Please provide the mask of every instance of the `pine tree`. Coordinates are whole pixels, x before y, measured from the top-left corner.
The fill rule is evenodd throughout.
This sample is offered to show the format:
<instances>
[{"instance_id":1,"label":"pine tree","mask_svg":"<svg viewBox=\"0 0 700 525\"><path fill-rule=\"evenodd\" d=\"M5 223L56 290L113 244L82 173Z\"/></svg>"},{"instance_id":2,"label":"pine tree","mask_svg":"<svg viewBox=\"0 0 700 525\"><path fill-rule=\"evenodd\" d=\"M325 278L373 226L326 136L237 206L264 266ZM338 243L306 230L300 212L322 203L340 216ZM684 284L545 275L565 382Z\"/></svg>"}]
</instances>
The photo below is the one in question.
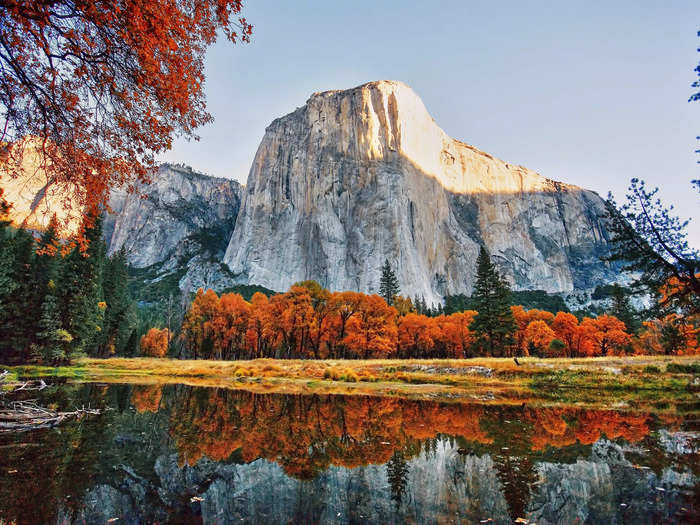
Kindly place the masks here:
<instances>
[{"instance_id":1,"label":"pine tree","mask_svg":"<svg viewBox=\"0 0 700 525\"><path fill-rule=\"evenodd\" d=\"M102 322L106 306L102 301L102 290L101 281L105 249L102 238L102 217L97 217L91 228L86 228L84 234L89 243L84 254L76 246L64 260L57 289L62 325L73 337L71 351L84 352L91 350L99 341L99 335L102 329Z\"/></svg>"},{"instance_id":2,"label":"pine tree","mask_svg":"<svg viewBox=\"0 0 700 525\"><path fill-rule=\"evenodd\" d=\"M4 242L3 250L7 250L8 256L9 270L6 274L6 278L9 282L12 292L3 298L0 319L0 358L6 362L22 362L29 359L30 349L33 339L37 314L33 311L34 301L34 289L32 279L32 265L34 261L34 240L30 233L24 230L20 229L15 231L13 236Z\"/></svg>"},{"instance_id":3,"label":"pine tree","mask_svg":"<svg viewBox=\"0 0 700 525\"><path fill-rule=\"evenodd\" d=\"M475 332L475 344L478 350L491 356L500 356L508 353L512 344L516 326L510 307L510 289L495 267L491 262L489 255L485 248L481 247L477 262L476 280L472 297L478 314L469 328Z\"/></svg>"},{"instance_id":4,"label":"pine tree","mask_svg":"<svg viewBox=\"0 0 700 525\"><path fill-rule=\"evenodd\" d=\"M624 323L628 332L632 334L637 333L641 326L641 324L637 317L637 315L630 303L629 297L623 288L617 284L614 284L612 291L612 305L610 311L611 315L615 316Z\"/></svg>"},{"instance_id":5,"label":"pine tree","mask_svg":"<svg viewBox=\"0 0 700 525\"><path fill-rule=\"evenodd\" d=\"M389 305L393 304L393 299L395 296L400 294L400 289L398 280L387 258L382 269L382 275L380 281L380 294Z\"/></svg>"},{"instance_id":6,"label":"pine tree","mask_svg":"<svg viewBox=\"0 0 700 525\"><path fill-rule=\"evenodd\" d=\"M137 355L139 348L139 342L138 333L136 329L132 329L129 337L123 349L122 350L122 354L129 357L132 357Z\"/></svg>"},{"instance_id":7,"label":"pine tree","mask_svg":"<svg viewBox=\"0 0 700 525\"><path fill-rule=\"evenodd\" d=\"M121 352L124 348L132 328L129 317L132 302L128 288L128 277L126 253L123 247L121 250L105 261L102 277L102 288L106 305L103 325L99 337L99 344L96 350L98 355L106 357Z\"/></svg>"},{"instance_id":8,"label":"pine tree","mask_svg":"<svg viewBox=\"0 0 700 525\"><path fill-rule=\"evenodd\" d=\"M643 180L632 178L625 203L619 207L610 193L606 202L608 229L612 234L610 254L604 259L622 263L622 270L640 273L632 287L636 294L647 294L656 300L646 313L649 317L682 311L691 314L700 313L700 253L689 244L687 230L688 220L682 220L676 215L672 206L665 206L657 196L658 188L648 190ZM700 184L695 185L700 192Z\"/></svg>"},{"instance_id":9,"label":"pine tree","mask_svg":"<svg viewBox=\"0 0 700 525\"><path fill-rule=\"evenodd\" d=\"M66 330L62 329L58 308L58 303L54 294L55 290L55 284L51 279L47 284L47 292L45 295L42 307L42 313L38 323L39 331L36 336L37 340L37 346L43 361L48 364L57 365L67 363L69 355L68 352L72 337Z\"/></svg>"},{"instance_id":10,"label":"pine tree","mask_svg":"<svg viewBox=\"0 0 700 525\"><path fill-rule=\"evenodd\" d=\"M33 289L31 311L26 313L34 319L40 319L45 297L48 292L48 282L56 282L61 259L58 249L59 239L57 233L58 224L55 215L53 215L46 229L40 238L37 245L31 271L32 277Z\"/></svg>"},{"instance_id":11,"label":"pine tree","mask_svg":"<svg viewBox=\"0 0 700 525\"><path fill-rule=\"evenodd\" d=\"M14 273L15 248L14 237L11 230L7 227L10 222L3 220L3 208L0 207L0 327L1 327L7 308L8 301L18 286Z\"/></svg>"},{"instance_id":12,"label":"pine tree","mask_svg":"<svg viewBox=\"0 0 700 525\"><path fill-rule=\"evenodd\" d=\"M399 507L406 489L408 474L408 468L406 460L402 451L396 451L386 465L387 472L387 476L391 491L391 499L394 501L397 508Z\"/></svg>"},{"instance_id":13,"label":"pine tree","mask_svg":"<svg viewBox=\"0 0 700 525\"><path fill-rule=\"evenodd\" d=\"M418 295L416 294L414 297L413 302L416 313L421 314L422 314L421 305Z\"/></svg>"}]
</instances>

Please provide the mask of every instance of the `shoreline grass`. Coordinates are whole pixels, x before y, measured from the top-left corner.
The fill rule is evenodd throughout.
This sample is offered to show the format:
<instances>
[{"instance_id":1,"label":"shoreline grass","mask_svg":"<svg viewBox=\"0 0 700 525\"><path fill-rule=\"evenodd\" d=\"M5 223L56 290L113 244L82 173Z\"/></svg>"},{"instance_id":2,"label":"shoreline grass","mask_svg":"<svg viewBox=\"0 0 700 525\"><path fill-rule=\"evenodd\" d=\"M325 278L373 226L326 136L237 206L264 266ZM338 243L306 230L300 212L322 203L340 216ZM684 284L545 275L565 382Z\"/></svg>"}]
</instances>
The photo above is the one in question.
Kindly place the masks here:
<instances>
[{"instance_id":1,"label":"shoreline grass","mask_svg":"<svg viewBox=\"0 0 700 525\"><path fill-rule=\"evenodd\" d=\"M262 392L293 393L331 393L477 399L490 396L502 399L516 399L536 395L542 398L567 400L571 402L595 402L601 399L630 401L693 400L700 389L700 356L616 356L612 357L557 359L519 358L519 366L510 358L371 360L296 360L264 359L237 361L184 360L148 358L79 358L72 365L61 367L29 366L5 367L18 377L55 377L80 382L167 384L236 388Z\"/></svg>"}]
</instances>

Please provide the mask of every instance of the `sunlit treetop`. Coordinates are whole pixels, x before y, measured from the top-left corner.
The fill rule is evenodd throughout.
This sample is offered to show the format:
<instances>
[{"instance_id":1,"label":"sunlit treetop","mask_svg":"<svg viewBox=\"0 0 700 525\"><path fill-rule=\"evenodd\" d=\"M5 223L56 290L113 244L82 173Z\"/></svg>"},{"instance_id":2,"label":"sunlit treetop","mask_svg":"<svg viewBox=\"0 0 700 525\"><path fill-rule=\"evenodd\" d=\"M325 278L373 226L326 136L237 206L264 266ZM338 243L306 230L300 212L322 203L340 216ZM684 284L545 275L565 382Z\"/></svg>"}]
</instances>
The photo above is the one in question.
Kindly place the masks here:
<instances>
[{"instance_id":1,"label":"sunlit treetop","mask_svg":"<svg viewBox=\"0 0 700 525\"><path fill-rule=\"evenodd\" d=\"M28 149L50 184L69 195L67 202L75 215L91 216L104 207L111 188L120 186L132 189L137 181L146 182L155 164L155 155L170 148L176 135L196 139L195 130L213 119L206 109L204 94L204 53L221 32L232 42L249 42L253 27L241 16L243 0L47 0L41 1L11 0L0 3L0 104L3 153L0 176L16 177L22 174L23 158Z\"/></svg>"}]
</instances>

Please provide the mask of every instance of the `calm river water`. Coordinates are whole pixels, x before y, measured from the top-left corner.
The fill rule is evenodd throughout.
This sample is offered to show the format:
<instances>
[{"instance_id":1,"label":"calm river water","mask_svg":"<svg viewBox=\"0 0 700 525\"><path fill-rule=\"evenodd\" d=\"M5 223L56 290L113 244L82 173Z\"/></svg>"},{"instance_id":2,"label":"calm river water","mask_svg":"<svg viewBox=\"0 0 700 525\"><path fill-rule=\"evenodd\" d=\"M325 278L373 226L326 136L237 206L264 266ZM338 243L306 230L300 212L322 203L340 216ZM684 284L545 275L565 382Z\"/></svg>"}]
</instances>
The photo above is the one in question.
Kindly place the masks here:
<instances>
[{"instance_id":1,"label":"calm river water","mask_svg":"<svg viewBox=\"0 0 700 525\"><path fill-rule=\"evenodd\" d=\"M17 434L0 434L0 524L137 523L227 524L234 523L482 523L593 524L696 523L700 520L698 423L696 406L661 406L654 412L633 409L535 408L535 402L515 405L452 403L358 396L253 394L244 391L176 386L65 384L43 391L38 401L61 409L89 406L107 409L102 414L65 423L57 428Z\"/></svg>"}]
</instances>

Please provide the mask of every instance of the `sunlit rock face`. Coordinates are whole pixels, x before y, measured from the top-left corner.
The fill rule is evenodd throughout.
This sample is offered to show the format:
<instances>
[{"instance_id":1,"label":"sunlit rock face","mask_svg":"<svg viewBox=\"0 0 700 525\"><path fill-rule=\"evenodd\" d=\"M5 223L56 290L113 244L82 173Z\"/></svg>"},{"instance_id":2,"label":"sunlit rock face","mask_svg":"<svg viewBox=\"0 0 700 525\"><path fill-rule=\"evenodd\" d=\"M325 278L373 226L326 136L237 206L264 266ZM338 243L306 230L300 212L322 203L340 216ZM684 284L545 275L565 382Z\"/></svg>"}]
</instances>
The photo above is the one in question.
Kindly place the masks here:
<instances>
[{"instance_id":1,"label":"sunlit rock face","mask_svg":"<svg viewBox=\"0 0 700 525\"><path fill-rule=\"evenodd\" d=\"M601 219L604 203L596 193L549 180L524 167L508 164L446 135L433 120L416 94L401 82L378 81L347 90L313 94L303 107L273 122L266 131L251 168L240 215L224 258L239 282L259 284L282 291L298 280L313 279L334 290L377 291L381 266L386 258L395 266L403 293L424 295L430 301L438 301L444 294L471 293L479 245L484 243L516 289L542 289L553 293L589 288L611 276L610 270L597 258L607 247L607 233Z\"/></svg>"},{"instance_id":2,"label":"sunlit rock face","mask_svg":"<svg viewBox=\"0 0 700 525\"><path fill-rule=\"evenodd\" d=\"M109 253L113 253L124 247L130 263L137 268L149 266L186 253L188 249L185 240L193 234L206 230L207 235L215 243L231 235L240 204L241 185L235 181L203 175L187 167L163 164L149 185L140 188L132 194L113 193L111 203L116 212L108 223L105 233L107 237Z\"/></svg>"},{"instance_id":3,"label":"sunlit rock face","mask_svg":"<svg viewBox=\"0 0 700 525\"><path fill-rule=\"evenodd\" d=\"M13 225L41 231L47 227L51 219L55 215L61 229L70 235L78 231L83 210L83 205L78 197L74 186L65 182L57 183L48 176L43 168L43 157L41 153L41 143L37 140L29 139L13 147L21 147L21 175L15 178L6 170L0 168L0 186L4 191L3 198L11 204L9 218Z\"/></svg>"}]
</instances>

